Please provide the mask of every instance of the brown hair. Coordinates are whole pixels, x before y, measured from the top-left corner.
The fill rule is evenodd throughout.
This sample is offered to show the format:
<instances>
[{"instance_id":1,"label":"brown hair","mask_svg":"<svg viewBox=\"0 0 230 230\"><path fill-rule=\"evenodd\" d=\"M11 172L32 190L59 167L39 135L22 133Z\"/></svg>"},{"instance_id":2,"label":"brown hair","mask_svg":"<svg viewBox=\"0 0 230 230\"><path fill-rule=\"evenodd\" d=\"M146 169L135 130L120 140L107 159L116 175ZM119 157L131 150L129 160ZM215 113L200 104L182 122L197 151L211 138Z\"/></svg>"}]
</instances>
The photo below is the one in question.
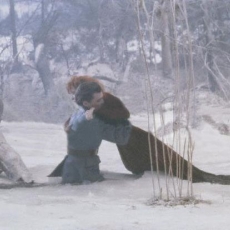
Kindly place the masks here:
<instances>
[{"instance_id":1,"label":"brown hair","mask_svg":"<svg viewBox=\"0 0 230 230\"><path fill-rule=\"evenodd\" d=\"M103 84L102 84L96 79L92 77L88 76L72 76L68 83L67 82L67 87L66 87L69 94L75 94L76 90L81 83L88 82L95 82L100 85L100 86L102 90L102 92L104 92L104 88Z\"/></svg>"},{"instance_id":2,"label":"brown hair","mask_svg":"<svg viewBox=\"0 0 230 230\"><path fill-rule=\"evenodd\" d=\"M77 87L75 95L75 101L78 105L83 106L83 102L85 101L90 102L92 100L95 93L99 93L102 92L101 86L96 82L83 82Z\"/></svg>"}]
</instances>

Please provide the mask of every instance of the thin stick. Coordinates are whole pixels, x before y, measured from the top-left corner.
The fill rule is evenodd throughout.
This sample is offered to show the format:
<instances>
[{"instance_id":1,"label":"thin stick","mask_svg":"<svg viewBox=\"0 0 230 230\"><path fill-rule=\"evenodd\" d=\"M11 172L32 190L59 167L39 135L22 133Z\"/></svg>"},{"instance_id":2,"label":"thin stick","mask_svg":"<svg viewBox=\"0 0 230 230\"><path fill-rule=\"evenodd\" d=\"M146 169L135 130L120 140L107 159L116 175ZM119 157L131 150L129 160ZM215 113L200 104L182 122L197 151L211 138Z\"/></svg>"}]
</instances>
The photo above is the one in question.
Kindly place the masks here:
<instances>
[{"instance_id":1,"label":"thin stick","mask_svg":"<svg viewBox=\"0 0 230 230\"><path fill-rule=\"evenodd\" d=\"M153 166L152 151L151 147L150 130L149 114L148 99L148 88L146 83L147 81L145 78L145 84L147 104L148 123L148 136L149 152L150 160L151 170L152 178L153 192L154 198L156 197L155 194L155 190L153 174ZM144 50L143 40L140 28L140 20L139 9L138 5L136 6L137 12L137 23L139 35L139 39L141 44L141 48L144 60L147 73L148 75L148 68L147 64L146 57ZM159 186L159 190L160 192L160 188ZM134 4L135 6L135 1Z\"/></svg>"}]
</instances>

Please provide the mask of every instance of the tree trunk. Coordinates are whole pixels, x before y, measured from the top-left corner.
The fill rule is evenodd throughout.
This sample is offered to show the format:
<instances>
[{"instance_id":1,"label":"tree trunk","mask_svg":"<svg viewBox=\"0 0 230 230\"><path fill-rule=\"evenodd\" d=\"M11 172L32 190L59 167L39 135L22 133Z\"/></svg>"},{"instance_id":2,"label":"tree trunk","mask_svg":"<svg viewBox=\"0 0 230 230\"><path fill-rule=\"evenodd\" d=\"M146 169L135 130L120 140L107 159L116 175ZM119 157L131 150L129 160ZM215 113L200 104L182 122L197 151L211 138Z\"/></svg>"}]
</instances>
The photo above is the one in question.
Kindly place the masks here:
<instances>
[{"instance_id":1,"label":"tree trunk","mask_svg":"<svg viewBox=\"0 0 230 230\"><path fill-rule=\"evenodd\" d=\"M4 171L7 176L10 180L16 181L20 181L28 183L32 182L32 176L23 162L21 158L17 152L7 143L2 133L0 131L0 167L2 171Z\"/></svg>"},{"instance_id":2,"label":"tree trunk","mask_svg":"<svg viewBox=\"0 0 230 230\"><path fill-rule=\"evenodd\" d=\"M202 2L203 6L204 18L204 23L206 38L206 61L205 65L207 66L208 70L208 77L210 88L211 91L214 92L218 89L218 83L216 80L215 76L214 61L213 47L213 43L215 40L214 36L212 32L213 27L210 19L209 10L210 10L207 4L211 4L208 1L204 0Z\"/></svg>"},{"instance_id":3,"label":"tree trunk","mask_svg":"<svg viewBox=\"0 0 230 230\"><path fill-rule=\"evenodd\" d=\"M14 181L20 181L28 183L32 182L32 177L30 173L26 167L18 153L11 147L9 146L4 137L2 133L0 131L0 174L3 170L4 171L8 178ZM4 106L3 102L0 98L0 117L2 117Z\"/></svg>"},{"instance_id":4,"label":"tree trunk","mask_svg":"<svg viewBox=\"0 0 230 230\"><path fill-rule=\"evenodd\" d=\"M14 0L9 0L10 6L10 19L11 25L10 27L11 31L12 45L13 53L14 67L17 67L18 65L18 57L17 40L16 24L15 21L15 5Z\"/></svg>"},{"instance_id":5,"label":"tree trunk","mask_svg":"<svg viewBox=\"0 0 230 230\"><path fill-rule=\"evenodd\" d=\"M0 97L0 122L1 122L4 108L4 105L2 100Z\"/></svg>"},{"instance_id":6,"label":"tree trunk","mask_svg":"<svg viewBox=\"0 0 230 230\"><path fill-rule=\"evenodd\" d=\"M58 14L56 11L52 11L47 14L47 1L43 0L41 2L41 23L40 27L37 32L34 36L33 39L35 50L35 60L36 68L39 74L39 76L42 81L43 86L46 96L51 91L54 85L53 79L52 76L50 69L48 54L49 52L49 45L50 41L49 34L51 30L55 24L58 18Z\"/></svg>"},{"instance_id":7,"label":"tree trunk","mask_svg":"<svg viewBox=\"0 0 230 230\"><path fill-rule=\"evenodd\" d=\"M35 52L35 60L36 68L39 74L39 76L42 81L43 87L44 87L45 95L48 95L49 91L51 91L54 85L53 78L52 78L50 69L49 62L46 51L48 49L46 49L44 44L40 44L36 47Z\"/></svg>"},{"instance_id":8,"label":"tree trunk","mask_svg":"<svg viewBox=\"0 0 230 230\"><path fill-rule=\"evenodd\" d=\"M162 44L162 66L163 76L169 78L173 77L172 76L172 63L171 44L170 38L169 23L169 12L170 8L169 7L170 1L168 0L162 2L161 12L162 30L162 34L161 38Z\"/></svg>"}]
</instances>

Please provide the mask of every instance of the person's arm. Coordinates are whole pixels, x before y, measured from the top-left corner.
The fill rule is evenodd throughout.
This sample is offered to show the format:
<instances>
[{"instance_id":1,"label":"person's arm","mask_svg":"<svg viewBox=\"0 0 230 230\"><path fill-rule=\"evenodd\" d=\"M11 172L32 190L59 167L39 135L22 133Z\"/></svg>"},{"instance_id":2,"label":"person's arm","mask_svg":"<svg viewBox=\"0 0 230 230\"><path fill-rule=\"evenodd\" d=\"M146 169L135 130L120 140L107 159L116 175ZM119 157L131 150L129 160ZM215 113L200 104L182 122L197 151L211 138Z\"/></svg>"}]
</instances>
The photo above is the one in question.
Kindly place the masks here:
<instances>
[{"instance_id":1,"label":"person's arm","mask_svg":"<svg viewBox=\"0 0 230 230\"><path fill-rule=\"evenodd\" d=\"M68 127L74 130L76 130L78 126L80 126L86 122L88 122L88 121L93 119L94 118L93 111L94 113L94 108L92 108L90 109L85 111L81 111L71 117L71 119L70 119Z\"/></svg>"},{"instance_id":2,"label":"person's arm","mask_svg":"<svg viewBox=\"0 0 230 230\"><path fill-rule=\"evenodd\" d=\"M122 124L117 125L113 125L100 121L103 128L102 135L102 139L111 142L121 145L123 145L127 144L128 140L129 140L130 134L132 127L131 123L127 120Z\"/></svg>"}]
</instances>

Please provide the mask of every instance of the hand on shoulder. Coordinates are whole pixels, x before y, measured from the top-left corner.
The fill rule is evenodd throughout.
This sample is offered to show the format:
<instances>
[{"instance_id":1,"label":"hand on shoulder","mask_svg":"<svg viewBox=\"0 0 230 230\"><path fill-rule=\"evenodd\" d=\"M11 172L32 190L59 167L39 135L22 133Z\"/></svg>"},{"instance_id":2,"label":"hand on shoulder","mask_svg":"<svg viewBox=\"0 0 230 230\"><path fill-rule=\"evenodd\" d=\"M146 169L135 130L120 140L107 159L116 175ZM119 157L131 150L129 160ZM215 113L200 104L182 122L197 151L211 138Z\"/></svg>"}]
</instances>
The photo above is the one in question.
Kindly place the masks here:
<instances>
[{"instance_id":1,"label":"hand on shoulder","mask_svg":"<svg viewBox=\"0 0 230 230\"><path fill-rule=\"evenodd\" d=\"M89 120L93 119L94 115L93 115L95 108L92 108L90 109L85 112L85 116L87 120Z\"/></svg>"}]
</instances>

